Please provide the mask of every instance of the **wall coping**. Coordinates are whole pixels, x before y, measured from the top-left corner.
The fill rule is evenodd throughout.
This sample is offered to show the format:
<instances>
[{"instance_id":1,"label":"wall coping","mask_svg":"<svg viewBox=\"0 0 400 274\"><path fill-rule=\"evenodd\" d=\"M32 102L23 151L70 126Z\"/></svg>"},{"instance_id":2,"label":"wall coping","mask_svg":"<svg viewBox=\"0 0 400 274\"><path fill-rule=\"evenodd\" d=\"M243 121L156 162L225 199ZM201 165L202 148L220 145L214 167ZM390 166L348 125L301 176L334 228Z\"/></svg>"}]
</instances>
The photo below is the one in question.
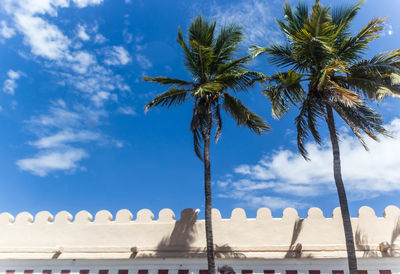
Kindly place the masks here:
<instances>
[{"instance_id":1,"label":"wall coping","mask_svg":"<svg viewBox=\"0 0 400 274\"><path fill-rule=\"evenodd\" d=\"M75 216L64 210L54 216L46 211L42 211L33 216L27 212L19 213L15 218L9 213L0 213L0 260L23 259L99 259L178 258L205 258L205 243L204 220L198 220L196 211L187 208L181 212L180 219L176 219L173 211L165 208L159 212L156 221L153 213L147 209L138 210L135 220L131 211L123 209L116 213L115 217L107 210L98 211L94 217L87 211L80 211ZM297 211L292 208L284 209L282 218L273 218L269 209L260 207L255 218L247 218L244 209L235 208L229 219L222 219L219 210L213 209L214 238L217 258L258 259L309 258L346 258L346 252L340 208L336 208L330 218L325 217L320 208L310 208L306 218L299 218ZM351 218L356 244L357 256L361 258L380 258L389 257L400 258L400 209L395 206L387 206L382 217L377 217L372 208L364 206L359 209L357 218Z\"/></svg>"}]
</instances>

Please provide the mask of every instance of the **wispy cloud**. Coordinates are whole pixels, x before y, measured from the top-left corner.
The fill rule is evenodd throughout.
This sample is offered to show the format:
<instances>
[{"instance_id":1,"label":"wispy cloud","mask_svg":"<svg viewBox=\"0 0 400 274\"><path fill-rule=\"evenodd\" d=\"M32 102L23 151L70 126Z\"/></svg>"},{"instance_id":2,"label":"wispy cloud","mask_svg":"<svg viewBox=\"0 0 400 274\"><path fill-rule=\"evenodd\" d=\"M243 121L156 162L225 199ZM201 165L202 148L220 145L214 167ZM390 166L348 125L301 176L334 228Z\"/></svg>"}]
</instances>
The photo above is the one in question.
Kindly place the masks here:
<instances>
[{"instance_id":1,"label":"wispy cloud","mask_svg":"<svg viewBox=\"0 0 400 274\"><path fill-rule=\"evenodd\" d=\"M32 116L26 124L36 139L27 143L38 150L36 154L16 161L21 169L43 177L54 171L67 171L76 169L82 159L90 156L88 150L82 146L90 142L99 145L106 143L115 145L111 138L106 137L97 129L102 123L103 118L108 117L107 105L112 104L118 104L119 93L130 91L122 76L118 75L110 68L102 64L99 60L105 60L105 65L127 65L131 60L129 53L121 46L106 47L102 45L108 40L99 33L97 23L90 27L83 24L75 25L76 30L71 34L65 32L57 26L58 20L51 19L57 17L60 9L69 7L82 8L101 4L104 0L62 0L58 1L48 0L39 1L33 0L4 0L4 9L11 19L7 26L4 22L3 28L15 29L15 33L22 35L24 43L30 50L31 54L24 54L29 58L45 66L59 85L77 99L68 105L62 99L52 103L46 112ZM12 94L17 86L16 81L20 77L9 73L9 77L4 84L3 91ZM88 42L93 38L95 48L84 47L84 43Z\"/></svg>"},{"instance_id":2,"label":"wispy cloud","mask_svg":"<svg viewBox=\"0 0 400 274\"><path fill-rule=\"evenodd\" d=\"M128 64L131 60L131 58L128 52L124 47L120 46L114 46L108 49L107 49L105 54L107 58L103 61L108 65L124 65Z\"/></svg>"},{"instance_id":3,"label":"wispy cloud","mask_svg":"<svg viewBox=\"0 0 400 274\"><path fill-rule=\"evenodd\" d=\"M8 27L7 23L3 20L0 23L0 34L2 37L7 39L13 37L15 34L15 30L12 28Z\"/></svg>"},{"instance_id":4,"label":"wispy cloud","mask_svg":"<svg viewBox=\"0 0 400 274\"><path fill-rule=\"evenodd\" d=\"M34 16L31 14L24 13L17 10L14 17L18 30L24 34L24 40L25 44L29 45L33 54L53 60L60 60L68 55L68 48L70 44L70 41L56 26L49 23L40 17Z\"/></svg>"},{"instance_id":5,"label":"wispy cloud","mask_svg":"<svg viewBox=\"0 0 400 274\"><path fill-rule=\"evenodd\" d=\"M217 21L217 23L222 25L235 23L236 24L243 27L246 38L245 42L246 46L254 45L265 46L272 42L279 42L282 38L280 32L278 31L275 19L277 12L281 11L277 7L276 3L281 3L281 1L259 0L243 0L236 3L226 2L226 4L222 4L216 0L209 8L208 14Z\"/></svg>"},{"instance_id":6,"label":"wispy cloud","mask_svg":"<svg viewBox=\"0 0 400 274\"><path fill-rule=\"evenodd\" d=\"M132 43L133 39L133 34L129 32L130 31L126 28L124 29L123 30L123 36L124 42L128 44Z\"/></svg>"},{"instance_id":7,"label":"wispy cloud","mask_svg":"<svg viewBox=\"0 0 400 274\"><path fill-rule=\"evenodd\" d=\"M17 165L23 170L42 177L48 175L49 172L56 171L73 171L78 167L77 163L87 156L86 152L81 149L67 148L62 151L47 151L38 154L31 158L28 158L17 161Z\"/></svg>"},{"instance_id":8,"label":"wispy cloud","mask_svg":"<svg viewBox=\"0 0 400 274\"><path fill-rule=\"evenodd\" d=\"M137 114L137 113L134 108L126 106L122 107L120 107L118 108L118 112L119 112L126 115L136 116Z\"/></svg>"},{"instance_id":9,"label":"wispy cloud","mask_svg":"<svg viewBox=\"0 0 400 274\"><path fill-rule=\"evenodd\" d=\"M139 54L136 54L136 60L141 68L146 69L148 69L152 67L153 65L150 61L145 55L141 54L137 53Z\"/></svg>"},{"instance_id":10,"label":"wispy cloud","mask_svg":"<svg viewBox=\"0 0 400 274\"><path fill-rule=\"evenodd\" d=\"M332 166L332 156L331 147L327 139L321 147L311 142L306 145L312 161L305 161L296 150L280 149L271 154L264 156L257 164L245 164L234 168L233 174L217 182L220 197L235 199L250 206L256 205L261 206L277 207L277 202L265 196L272 196L277 199L288 199L295 203L302 204L298 200L304 197L317 196L329 193L335 193ZM387 127L396 138L382 137L380 142L368 141L369 153L359 144L358 140L347 132L341 132L341 154L343 178L351 199L364 199L368 197L375 197L382 194L400 190L400 174L397 169L400 164L400 119L394 119ZM267 204L272 201L272 205Z\"/></svg>"},{"instance_id":11,"label":"wispy cloud","mask_svg":"<svg viewBox=\"0 0 400 274\"><path fill-rule=\"evenodd\" d=\"M30 131L36 136L37 140L27 143L39 151L33 156L18 160L17 164L21 169L40 176L45 176L54 171L69 171L74 170L79 166L78 163L84 158L89 157L89 153L81 146L86 143L95 142L102 144L113 141L107 140L107 137L95 130L96 126L100 124L100 119L107 115L104 111L97 109L80 105L76 105L72 108L68 108L67 104L62 99L52 103L48 113L33 117L26 123Z\"/></svg>"},{"instance_id":12,"label":"wispy cloud","mask_svg":"<svg viewBox=\"0 0 400 274\"><path fill-rule=\"evenodd\" d=\"M104 1L102 0L72 0L78 7L83 8L88 6L92 6L101 4Z\"/></svg>"},{"instance_id":13,"label":"wispy cloud","mask_svg":"<svg viewBox=\"0 0 400 274\"><path fill-rule=\"evenodd\" d=\"M98 44L102 44L106 42L107 40L107 38L106 38L101 34L98 33L95 35L94 42Z\"/></svg>"},{"instance_id":14,"label":"wispy cloud","mask_svg":"<svg viewBox=\"0 0 400 274\"><path fill-rule=\"evenodd\" d=\"M65 129L53 135L43 137L36 141L29 143L33 146L41 149L48 148L54 148L63 147L70 143L95 141L101 138L100 134L85 130L75 131L69 129Z\"/></svg>"},{"instance_id":15,"label":"wispy cloud","mask_svg":"<svg viewBox=\"0 0 400 274\"><path fill-rule=\"evenodd\" d=\"M16 81L21 77L21 72L16 71L12 70L9 70L7 73L8 79L5 80L3 86L3 92L8 93L6 94L14 95L15 91L16 87L17 89L17 85Z\"/></svg>"},{"instance_id":16,"label":"wispy cloud","mask_svg":"<svg viewBox=\"0 0 400 274\"><path fill-rule=\"evenodd\" d=\"M77 35L81 40L86 41L90 40L90 36L89 35L86 31L86 27L82 25L78 24L77 29Z\"/></svg>"}]
</instances>

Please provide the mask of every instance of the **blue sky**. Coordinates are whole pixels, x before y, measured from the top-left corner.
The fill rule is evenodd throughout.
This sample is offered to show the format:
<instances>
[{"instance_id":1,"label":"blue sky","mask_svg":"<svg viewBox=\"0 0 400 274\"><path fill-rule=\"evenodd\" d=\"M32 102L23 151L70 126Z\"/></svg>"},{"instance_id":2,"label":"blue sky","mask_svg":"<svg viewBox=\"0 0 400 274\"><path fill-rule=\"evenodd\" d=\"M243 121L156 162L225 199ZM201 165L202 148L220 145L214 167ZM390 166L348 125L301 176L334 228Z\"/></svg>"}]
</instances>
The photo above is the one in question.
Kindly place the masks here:
<instances>
[{"instance_id":1,"label":"blue sky","mask_svg":"<svg viewBox=\"0 0 400 274\"><path fill-rule=\"evenodd\" d=\"M16 214L22 211L37 212L45 209L54 214L61 210L67 210L74 214L83 209L93 213L104 208L115 214L120 208L128 208L133 212L149 207L156 215L161 208L172 208L177 216L186 207L203 209L203 171L201 162L195 157L189 127L191 116L191 104L172 109L155 109L144 115L144 104L163 89L150 83L142 83L142 75L189 78L183 68L181 52L176 40L178 26L186 29L191 20L198 14L217 19L219 24L235 22L244 26L247 38L240 53L246 55L246 47L255 44L263 46L282 40L273 17L282 15L282 1L274 0L195 1L133 0L1 0L0 17L0 126L0 210ZM321 148L310 142L311 162L305 162L296 151L293 121L296 111L292 111L281 121L272 120L268 103L257 87L241 98L252 110L265 117L274 129L262 138L241 127L224 115L224 129L219 143L211 148L214 207L220 210L226 219L234 207L244 207L249 217L254 217L258 207L270 207L274 216L281 216L283 207L296 207L301 217L306 215L307 209L314 206L321 207L328 217L338 204L333 182L331 156L328 141ZM400 180L400 139L382 138L380 143L370 143L371 151L366 153L340 122L342 146L343 174L349 197L352 215L356 215L358 207L369 204L380 216L386 206L392 204L399 206ZM397 48L400 43L400 3L392 0L373 1L368 0L353 25L353 31L358 30L373 17L389 17L380 39L373 43L367 55ZM400 113L397 100L389 99L377 106L394 136L400 136ZM262 56L252 62L252 68L272 74L276 69L267 64ZM348 1L321 1L325 4L344 4ZM326 128L322 125L321 130L326 135Z\"/></svg>"}]
</instances>

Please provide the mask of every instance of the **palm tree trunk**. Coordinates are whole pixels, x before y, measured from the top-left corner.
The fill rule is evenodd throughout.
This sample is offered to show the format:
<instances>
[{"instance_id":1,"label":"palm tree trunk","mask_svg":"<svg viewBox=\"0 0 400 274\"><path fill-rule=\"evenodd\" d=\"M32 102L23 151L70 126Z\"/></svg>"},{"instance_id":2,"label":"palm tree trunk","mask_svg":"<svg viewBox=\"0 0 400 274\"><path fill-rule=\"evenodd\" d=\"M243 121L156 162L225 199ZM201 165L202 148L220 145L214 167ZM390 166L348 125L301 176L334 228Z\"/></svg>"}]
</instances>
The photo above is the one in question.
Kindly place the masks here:
<instances>
[{"instance_id":1,"label":"palm tree trunk","mask_svg":"<svg viewBox=\"0 0 400 274\"><path fill-rule=\"evenodd\" d=\"M345 190L342 178L341 170L340 153L334 118L331 106L327 105L326 104L327 116L326 120L328 125L332 145L333 157L333 165L334 177L335 181L340 204L340 206L343 222L347 252L349 271L350 274L358 274L357 267L357 260L356 256L352 226L349 212L347 199Z\"/></svg>"},{"instance_id":2,"label":"palm tree trunk","mask_svg":"<svg viewBox=\"0 0 400 274\"><path fill-rule=\"evenodd\" d=\"M205 227L207 247L208 274L216 274L215 268L214 249L213 237L212 222L211 213L212 207L211 184L211 178L210 155L210 141L212 121L211 104L208 108L208 113L207 130L204 137L204 157L203 155L204 163L204 176L205 198Z\"/></svg>"}]
</instances>

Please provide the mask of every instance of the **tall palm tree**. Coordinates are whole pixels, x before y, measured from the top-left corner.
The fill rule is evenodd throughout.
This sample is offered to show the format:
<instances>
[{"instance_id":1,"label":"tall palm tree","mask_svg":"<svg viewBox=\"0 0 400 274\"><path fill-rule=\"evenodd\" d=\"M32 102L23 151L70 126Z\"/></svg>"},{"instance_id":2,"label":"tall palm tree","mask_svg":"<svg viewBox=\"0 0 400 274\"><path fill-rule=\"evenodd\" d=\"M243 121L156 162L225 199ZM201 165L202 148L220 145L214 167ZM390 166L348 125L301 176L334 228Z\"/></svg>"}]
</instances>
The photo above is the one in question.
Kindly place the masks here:
<instances>
[{"instance_id":1,"label":"tall palm tree","mask_svg":"<svg viewBox=\"0 0 400 274\"><path fill-rule=\"evenodd\" d=\"M373 100L381 98L388 93L400 91L391 84L391 75L400 73L400 50L385 52L368 59L362 57L371 41L379 37L379 32L383 29L384 19L373 19L355 35L350 35L350 24L360 8L362 2L352 6L331 9L323 5L317 0L310 10L307 5L299 3L294 11L287 2L284 6L284 20L276 20L287 42L283 44L272 44L265 48L254 46L252 51L255 55L265 53L270 62L280 68L287 70L273 75L266 81L263 92L271 100L273 117L280 118L294 105L299 107L300 112L295 121L297 132L297 147L304 158L308 159L305 143L308 137L312 136L316 142L320 144L321 140L318 127L321 119L326 121L332 146L334 178L339 199L344 228L350 274L357 274L357 262L355 250L353 233L344 184L342 178L338 135L335 124L335 116L342 119L366 148L363 133L377 141L376 133L387 134L380 115L368 106L367 99Z\"/></svg>"},{"instance_id":2,"label":"tall palm tree","mask_svg":"<svg viewBox=\"0 0 400 274\"><path fill-rule=\"evenodd\" d=\"M217 35L215 29L217 23L204 21L201 17L197 17L188 29L187 40L186 42L179 28L177 41L183 50L185 67L191 75L191 80L186 80L164 77L144 77L144 81L149 81L170 86L167 91L156 96L146 106L146 111L157 106L171 107L182 104L190 100L193 104L193 111L190 129L193 135L194 145L194 150L198 158L204 163L205 211L205 225L207 245L208 273L215 273L214 249L212 232L211 205L211 178L210 155L209 151L213 126L215 126L215 142L220 137L222 128L221 109L225 111L236 121L239 126L245 126L259 135L270 128L260 116L253 113L238 99L227 91L231 90L235 92L245 91L262 78L263 74L247 70L246 64L252 59L251 55L235 59L239 44L243 39L243 34L240 27L232 25L222 27Z\"/></svg>"}]
</instances>

